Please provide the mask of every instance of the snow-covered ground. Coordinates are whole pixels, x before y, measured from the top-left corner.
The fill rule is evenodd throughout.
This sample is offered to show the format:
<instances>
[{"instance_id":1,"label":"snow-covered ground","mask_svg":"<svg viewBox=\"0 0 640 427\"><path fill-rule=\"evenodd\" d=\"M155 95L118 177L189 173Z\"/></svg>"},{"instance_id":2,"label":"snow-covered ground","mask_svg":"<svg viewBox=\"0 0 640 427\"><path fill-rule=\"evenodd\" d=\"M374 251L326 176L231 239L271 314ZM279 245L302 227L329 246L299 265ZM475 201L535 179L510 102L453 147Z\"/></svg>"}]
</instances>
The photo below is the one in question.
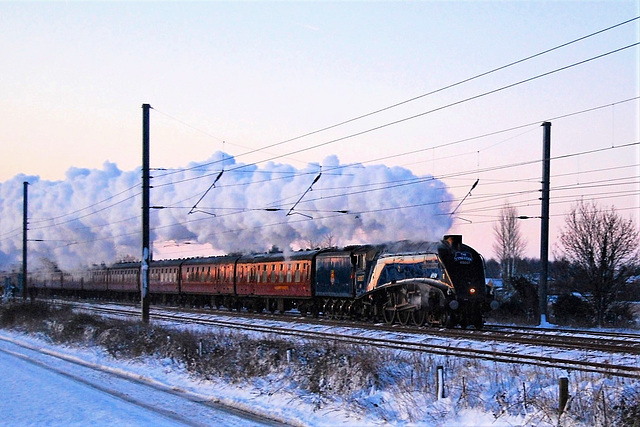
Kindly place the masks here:
<instances>
[{"instance_id":1,"label":"snow-covered ground","mask_svg":"<svg viewBox=\"0 0 640 427\"><path fill-rule=\"evenodd\" d=\"M0 406L0 425L20 426L28 425L75 426L97 425L104 426L143 425L164 426L187 425L251 426L274 425L270 419L263 423L251 414L223 407L209 397L186 391L177 386L169 387L165 383L153 381L153 369L148 370L143 364L132 364L104 363L98 351L78 351L73 349L48 346L43 341L28 337L9 333L0 333Z\"/></svg>"},{"instance_id":2,"label":"snow-covered ground","mask_svg":"<svg viewBox=\"0 0 640 427\"><path fill-rule=\"evenodd\" d=\"M160 398L150 405L179 415L172 418L138 409L130 411L121 400L107 399L97 391L85 392L79 384L45 373L35 374L19 360L1 353L8 341L20 341L64 358L84 361L101 371L112 371L190 394L201 400L221 402L229 407L293 425L316 426L343 424L351 426L386 425L474 426L553 425L573 426L592 425L615 425L624 416L640 415L640 381L562 369L500 363L403 350L377 349L372 353L365 347L332 348L329 341L309 342L296 338L258 332L237 332L227 341L227 329L210 326L158 321L153 324L163 325L167 330L186 329L209 340L222 340L243 358L261 358L260 353L242 353L242 341L261 340L286 340L285 347L291 349L292 357L287 353L286 362L265 358L268 368L264 374L233 377L217 374L199 378L178 358L145 356L131 360L114 358L93 339L84 340L92 345L54 346L43 333L33 337L0 329L0 401L0 425L161 425L172 424L193 415L193 410L179 404L175 408L170 399ZM298 327L316 331L356 336L367 336L436 345L528 354L544 355L579 360L606 361L640 365L640 357L630 354L616 355L577 350L567 350L503 343L445 338L403 331L373 332L363 328L317 324ZM257 320L228 317L221 312L194 316L251 324L255 322L272 327L293 328L290 323L280 320ZM230 418L220 421L215 414L198 417L197 425L254 425L260 421L241 419L238 424ZM561 416L558 409L559 380L562 376L569 380L569 403ZM307 358L325 354L314 350L319 348L338 356L329 358L328 368L320 370ZM444 375L444 397L437 398L437 367L441 367ZM84 369L67 365L71 375L91 378ZM121 394L135 395L135 387L124 385ZM369 369L368 363L376 364L375 369ZM360 356L365 353L364 367ZM316 382L309 386L312 375Z\"/></svg>"},{"instance_id":3,"label":"snow-covered ground","mask_svg":"<svg viewBox=\"0 0 640 427\"><path fill-rule=\"evenodd\" d=\"M78 348L53 346L47 340L1 330L0 337L17 340L102 367L142 377L147 381L164 384L244 410L295 425L324 426L340 424L357 426L364 425L506 426L521 425L591 425L602 420L597 407L603 406L605 418L608 409L611 423L612 407L620 402L621 397L638 395L638 381L528 366L510 365L441 356L393 351L380 351L380 363L384 364L380 378L369 387L332 394L332 375L328 372L322 393L311 393L298 388L294 370L274 371L268 375L243 383L221 378L206 380L193 377L180 363L172 359L142 358L134 360L115 360L99 347ZM55 375L34 374L32 369L24 370L20 361L2 355L0 376L0 413L8 415L0 420L4 425L162 425L143 411L139 413L123 408L121 401L106 399L101 394L79 391L80 395L72 396L73 387L63 386L64 391L58 391L62 381ZM570 402L559 424L558 419L558 380L561 376L569 378ZM445 397L438 399L435 393L435 366L444 368ZM221 425L219 421L208 419L202 421L208 425ZM417 366L423 366L426 372L415 372ZM579 351L574 357L583 357Z\"/></svg>"}]
</instances>

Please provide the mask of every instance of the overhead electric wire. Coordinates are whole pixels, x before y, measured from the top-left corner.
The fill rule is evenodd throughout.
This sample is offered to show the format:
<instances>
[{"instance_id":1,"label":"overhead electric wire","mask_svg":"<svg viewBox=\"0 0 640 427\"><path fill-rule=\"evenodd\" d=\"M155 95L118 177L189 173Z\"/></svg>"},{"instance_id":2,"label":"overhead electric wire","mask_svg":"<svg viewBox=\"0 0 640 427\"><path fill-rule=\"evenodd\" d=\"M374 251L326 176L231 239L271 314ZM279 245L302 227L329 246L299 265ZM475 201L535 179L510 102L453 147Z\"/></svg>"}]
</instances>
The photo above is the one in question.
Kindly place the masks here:
<instances>
[{"instance_id":1,"label":"overhead electric wire","mask_svg":"<svg viewBox=\"0 0 640 427\"><path fill-rule=\"evenodd\" d=\"M295 220L285 220L268 224L264 224L253 227L221 231L213 234L222 234L237 233L245 231L252 231L275 226L284 225L305 221L313 221L344 217L343 213L335 213L335 211L331 211L332 214L314 218L303 218ZM350 212L350 214L357 215L361 215L401 209L410 209L417 208L444 203L452 203L457 200L447 200L435 202L430 202L401 206L397 206L374 209ZM138 230L129 233L77 242L53 248L51 249L57 249L72 245L93 243L119 237L123 237L138 234ZM165 225L153 228L152 231L202 221L209 218L202 218L183 222ZM461 214L472 216L474 211L465 211ZM486 221L474 222L474 224L479 224L495 221ZM589 200L598 200L608 197L604 196L600 198L586 199ZM439 214L433 214L442 216L451 214L443 212ZM565 214L557 214L549 216L561 216ZM568 203L566 202L552 202L552 204L559 203ZM620 210L627 210L627 208L621 208ZM494 208L488 209L489 210L496 210ZM571 201L575 202L575 198Z\"/></svg>"},{"instance_id":2,"label":"overhead electric wire","mask_svg":"<svg viewBox=\"0 0 640 427\"><path fill-rule=\"evenodd\" d=\"M467 204L462 213L468 215L478 212L494 212L504 205L505 198L497 195L490 197L480 195L475 199ZM610 191L603 193L578 194L560 195L556 194L549 200L552 205L562 199L570 199L573 201L586 197L601 196L597 199L602 199L624 197L634 196L640 194L640 190L634 189L635 190ZM512 207L532 206L530 203L535 203L535 207L540 208L539 197L532 197L532 198L509 202ZM539 191L535 191L506 193L508 195L522 196L528 194L539 193ZM495 204L487 205L487 202L500 201L500 204Z\"/></svg>"},{"instance_id":3,"label":"overhead electric wire","mask_svg":"<svg viewBox=\"0 0 640 427\"><path fill-rule=\"evenodd\" d=\"M36 230L49 228L65 224L79 220L96 214L106 210L123 203L133 198L137 197L139 193L132 196L126 198L118 202L114 203L110 205L75 218L69 219L65 221L59 222L55 224L51 224L44 226L30 228L30 230Z\"/></svg>"},{"instance_id":4,"label":"overhead electric wire","mask_svg":"<svg viewBox=\"0 0 640 427\"><path fill-rule=\"evenodd\" d=\"M612 192L603 193L581 194L577 197L574 195L556 196L549 201L551 206L569 203L574 203L580 200L602 200L640 195L640 190ZM500 205L485 205L481 202L474 201L466 205L468 206L460 213L468 217L485 216L483 217L499 218L498 214L488 215L481 215L482 212L496 212L504 203ZM517 208L526 208L530 207L540 209L539 197L509 202L510 206ZM474 204L480 204L480 206L474 206ZM501 199L495 198L496 201Z\"/></svg>"},{"instance_id":5,"label":"overhead electric wire","mask_svg":"<svg viewBox=\"0 0 640 427\"><path fill-rule=\"evenodd\" d=\"M613 25L540 52L495 68L490 70L434 90L368 113L328 126L282 141L275 143L234 156L236 158L285 144L347 124L411 102L455 87L488 75L524 62L597 35L638 20L640 16L632 18ZM355 136L418 117L430 112L422 114L391 123L360 133L348 136L337 141ZM265 162L293 154L306 150L298 150L282 156L272 157ZM215 161L196 166L198 167L207 166L216 163L220 161ZM183 171L194 169L194 167L183 169ZM546 73L533 79L544 76L551 73ZM310 149L317 148L317 145L309 148ZM456 105L459 103L455 103L448 106ZM628 46L622 49L625 49L632 46ZM578 65L588 60L574 65ZM617 52L613 51L608 54ZM449 107L445 106L440 109Z\"/></svg>"},{"instance_id":6,"label":"overhead electric wire","mask_svg":"<svg viewBox=\"0 0 640 427\"><path fill-rule=\"evenodd\" d=\"M569 65L529 78L492 90L454 102L417 114L401 119L393 121L362 131L300 149L289 152L283 155L276 156L259 161L239 166L230 170L243 168L278 159L279 158L307 151L366 134L391 126L417 118L458 105L509 89L522 84L530 82L543 77L581 65L636 46L640 45L640 41L632 44Z\"/></svg>"},{"instance_id":7,"label":"overhead electric wire","mask_svg":"<svg viewBox=\"0 0 640 427\"><path fill-rule=\"evenodd\" d=\"M581 61L511 84L448 104L422 113L394 121L359 132L309 147L301 149L254 163L239 166L229 170L232 171L241 169L268 161L324 146L350 138L361 135L389 126L407 121L431 113L492 94L561 71L616 53L629 48L637 46L640 42L637 42L621 48ZM607 30L637 20L640 16L632 19L565 44L549 50L515 62L509 65L497 68L491 71L460 82L454 85L461 84L468 81L520 62L567 45ZM268 148L298 139L311 134L316 133L374 114L431 94L432 93L428 93L392 106L352 119L348 121L285 141L265 147L254 151L261 151ZM129 199L129 198L122 201L80 217L75 219L63 222L55 225L60 225L92 215L119 204ZM102 201L90 206L49 220L55 220L81 211L97 205ZM217 161L197 166L200 167L216 163ZM436 92L446 89L453 86L438 89ZM420 151L433 149L437 147L431 147ZM114 195L104 201L118 196ZM48 228L46 227L40 227L35 229ZM636 99L638 97L629 99L631 100ZM592 109L583 111L592 111ZM136 187L132 187L126 191Z\"/></svg>"},{"instance_id":8,"label":"overhead electric wire","mask_svg":"<svg viewBox=\"0 0 640 427\"><path fill-rule=\"evenodd\" d=\"M640 163L635 164L595 169L585 169L577 171L562 173L558 174L554 173L553 176L554 179L578 175L586 175L594 173L615 171L630 168L636 168L640 167ZM540 176L535 176L535 177L512 179L500 179L485 177L483 177L483 186L496 184L497 185L503 185L506 183L540 183ZM457 178L451 177L447 179L454 180ZM468 181L468 178L460 178L466 181ZM450 186L449 186L449 188L455 188Z\"/></svg>"},{"instance_id":9,"label":"overhead electric wire","mask_svg":"<svg viewBox=\"0 0 640 427\"><path fill-rule=\"evenodd\" d=\"M603 149L593 150L589 150L578 153L574 153L558 156L552 159L566 158L586 154L616 149L616 148L632 146L640 144L640 142L636 142L616 147L608 147ZM495 170L505 168L509 168L526 164L542 162L539 160L532 160L532 161L503 165L498 168L491 168L491 170ZM183 222L179 222L160 227L163 228L184 225L195 221L204 220L202 219ZM219 215L220 217L228 215L233 215L245 212L249 210L264 210L262 209L246 209L242 208L235 212ZM336 197L343 197L353 194L351 193L344 194L323 196L323 199L328 199ZM397 209L410 208L418 206L424 206L424 204L417 204L419 205L397 206L388 209ZM335 215L325 216L307 220L316 220L329 218L342 215L337 214ZM457 201L455 200L439 201L428 204L451 203ZM459 176L476 172L461 172L452 174L452 176ZM358 213L362 214L372 212L374 211L349 211L354 214ZM529 190L524 193L537 193L540 191L536 189L537 190ZM504 194L494 196L498 199L504 199ZM309 199L307 202L309 203L318 199ZM251 229L259 228L262 226L258 226ZM279 222L275 224L284 224ZM272 225L263 225L267 227ZM383 189L375 189L379 191Z\"/></svg>"},{"instance_id":10,"label":"overhead electric wire","mask_svg":"<svg viewBox=\"0 0 640 427\"><path fill-rule=\"evenodd\" d=\"M362 193L366 193L372 191L379 191L406 185L410 185L438 179L446 179L452 177L457 177L477 173L479 171L464 171L462 172L453 173L437 178L433 177L421 178L417 179L416 182L405 183L400 183L371 190L366 190L348 193L343 193L336 195L324 195L322 199L328 199L336 197L342 197ZM572 153L553 157L552 160L556 160L566 158L612 150L639 145L640 141L611 147L607 147L598 149L588 150L576 153ZM493 171L501 169L505 169L529 164L542 162L538 159L529 161L497 166L484 169L480 171L481 172ZM243 209L229 214L222 214L221 216L246 212L248 210L266 210L264 209ZM171 224L165 227L170 227L187 224L195 221L185 221L187 222L182 222ZM395 207L395 209L410 208L424 204L416 205ZM441 201L436 203L451 203L457 200L450 200L448 201ZM496 198L504 199L505 194L496 195ZM57 225L58 225L70 222L81 218L76 218ZM42 229L51 227L50 225L45 227L38 227L34 229ZM319 199L310 199L305 202L309 203ZM369 213L369 211L361 211L360 214ZM526 192L538 192L538 190L530 190ZM463 210L463 214L468 214L468 210ZM91 213L84 216L87 216L98 212L93 212ZM588 173L588 171L582 171L579 173ZM128 233L121 236L129 235L133 233ZM101 209L104 210L108 208L108 207ZM126 201L126 199L118 203ZM353 214L357 212L349 212Z\"/></svg>"},{"instance_id":11,"label":"overhead electric wire","mask_svg":"<svg viewBox=\"0 0 640 427\"><path fill-rule=\"evenodd\" d=\"M328 145L368 133L413 119L438 111L511 88L537 79L561 71L619 52L626 49L640 45L640 41L630 45L581 61L514 83L470 97L418 114L381 125L362 131L307 147L259 161L241 165L227 170L227 172L239 170L273 160ZM459 140L435 146L404 153L401 155L407 155L430 150L437 148L442 148L458 144L472 140L526 127L535 125L539 125L540 121L536 121L528 124L516 126L505 130L497 131L474 137ZM584 113L618 104L614 103L596 107L543 120L544 121L556 120ZM195 177L175 182L177 183L205 178L216 174L212 174ZM636 96L619 102L620 103L628 102L640 98ZM402 156L400 155L392 155L378 159L381 160ZM215 164L217 161L208 164Z\"/></svg>"},{"instance_id":12,"label":"overhead electric wire","mask_svg":"<svg viewBox=\"0 0 640 427\"><path fill-rule=\"evenodd\" d=\"M532 131L545 121L555 121L611 107L640 99L640 95L630 98L601 105L557 116L545 118L529 122L525 124L515 126L445 143L438 145L371 159L357 162L360 164L364 164L382 161L394 158L417 154L422 152L434 150L480 139L529 127L533 129L511 137L505 140L479 150L462 154L466 154L471 155L483 151ZM294 172L288 171L267 171L263 170L245 171L238 169L234 169L229 172L250 173L288 174L285 178L314 174L318 171L305 172L301 171ZM221 170L217 169L209 174L176 181L172 181L162 184L155 185L155 187L161 187L194 180L216 175ZM338 170L355 166L353 164L346 164L332 167L323 171L324 174L331 175L326 171ZM441 160L449 157L439 157L434 160ZM185 169L176 169L176 171L185 171ZM247 185L252 183L244 183L241 185Z\"/></svg>"},{"instance_id":13,"label":"overhead electric wire","mask_svg":"<svg viewBox=\"0 0 640 427\"><path fill-rule=\"evenodd\" d=\"M376 191L399 187L406 185L410 185L417 184L437 179L441 181L448 178L472 175L479 173L489 172L527 165L541 163L541 159L532 160L494 166L478 170L470 171L453 172L435 177L418 178L414 182L398 184L394 184L376 189L343 193L334 196L328 195L323 196L324 200L334 197L339 197L364 193L371 191ZM561 155L552 157L551 160L556 160L569 158L577 156L598 153L627 147L640 145L640 141L613 147L608 147ZM306 202L312 202L318 200L311 198Z\"/></svg>"},{"instance_id":14,"label":"overhead electric wire","mask_svg":"<svg viewBox=\"0 0 640 427\"><path fill-rule=\"evenodd\" d=\"M448 142L433 146L367 160L361 161L357 164L364 164L382 161L405 156L412 155L427 151L439 149L496 135L528 127L539 126L539 124L545 121L555 121L595 111L640 99L640 95L634 97L581 110L556 116L533 121L528 123L470 137ZM154 188L158 188L201 179L217 175L221 171L217 170L208 174L160 184L154 185ZM353 164L330 167L322 172L324 173L355 166ZM318 171L311 171L307 172L300 171L292 172L292 176L311 175L316 174ZM254 181L236 184L231 184L232 186L239 185L250 185L257 182L267 182L274 179L267 179L262 181ZM227 173L238 172L244 172L238 168L230 170L226 170ZM291 176L280 177L275 179L285 179ZM476 151L467 153L476 155ZM191 197L196 198L200 193ZM248 171L255 173L262 171ZM434 160L440 160L444 158L438 158Z\"/></svg>"},{"instance_id":15,"label":"overhead electric wire","mask_svg":"<svg viewBox=\"0 0 640 427\"><path fill-rule=\"evenodd\" d=\"M554 160L605 151L614 150L620 148L639 145L640 142L636 142L613 147L609 147L557 156L551 159ZM328 199L348 196L361 193L367 193L371 191L377 191L386 190L409 184L402 184L387 186L381 188L377 188L373 190L360 191L333 195L324 195L322 199ZM520 166L528 164L532 164L542 162L537 158L536 160L515 163L488 168L482 171L492 171ZM244 213L248 211L265 210L264 208L246 209L248 208L238 208L235 212L219 214L220 217ZM467 175L477 171L464 171L462 172L453 173L447 176L440 177L437 179L445 179L449 176L453 177ZM193 220L191 221L179 222L164 226L161 228L183 225L200 220ZM420 182L429 181L437 178L432 177L418 179L414 184ZM504 199L505 194L495 195L495 199ZM538 193L540 190L529 190L521 193ZM319 199L309 199L304 203L310 203ZM444 203L454 202L456 200L437 202ZM394 207L397 209L408 207L406 206ZM355 211L349 213L356 213ZM327 218L326 216L321 218Z\"/></svg>"},{"instance_id":16,"label":"overhead electric wire","mask_svg":"<svg viewBox=\"0 0 640 427\"><path fill-rule=\"evenodd\" d=\"M555 204L559 199L570 199L574 201L579 198L600 196L597 199L602 199L634 196L640 194L640 192L637 188L624 190L625 187L640 185L640 177L635 176L631 177L624 177L617 179L604 179L581 184L573 184L570 188L564 185L551 187L550 192L552 196L549 203ZM539 188L534 190L526 190L506 193L492 194L479 194L474 197L474 200L467 204L463 212L466 216L476 212L494 211L501 206L498 204L486 204L495 201L499 201L503 204L504 200L510 196L516 196L520 197L529 194L536 194L535 198L513 201L509 204L514 207L527 206L534 201L539 208L539 197L536 195L540 192ZM607 192L597 192L585 193L584 190L591 189L598 189L606 186ZM618 191L613 190L617 188L622 188ZM622 180L626 180L623 182L618 182ZM577 191L581 191L576 195Z\"/></svg>"},{"instance_id":17,"label":"overhead electric wire","mask_svg":"<svg viewBox=\"0 0 640 427\"><path fill-rule=\"evenodd\" d=\"M493 223L500 218L498 215L480 215L465 211L464 214L465 216L474 217L478 216L486 218L494 218L491 220L479 221L475 221L472 223L476 225L480 224ZM576 200L575 199L564 201L559 201L551 202L551 205L558 205L562 204L575 203L580 200L580 201L595 202L601 200L607 199L608 197L605 196L601 197L587 198L583 198ZM630 207L616 207L616 212L621 211L636 210L640 209L640 206L632 206ZM563 217L567 215L566 213L556 213L548 215L551 217ZM629 197L629 195L622 195L620 196L615 196L616 197ZM639 192L634 195L640 195L640 192ZM531 217L530 219L538 218L536 217Z\"/></svg>"},{"instance_id":18,"label":"overhead electric wire","mask_svg":"<svg viewBox=\"0 0 640 427\"><path fill-rule=\"evenodd\" d=\"M113 199L118 196L127 192L139 186L139 183L116 194L112 195L107 198L71 212L66 213L55 217L49 218L40 218L42 219L34 218L30 218L30 223L52 221L62 218L75 214L94 207L98 205ZM136 196L142 193L140 192L129 198L128 199ZM111 206L119 204L119 202Z\"/></svg>"},{"instance_id":19,"label":"overhead electric wire","mask_svg":"<svg viewBox=\"0 0 640 427\"><path fill-rule=\"evenodd\" d=\"M413 154L426 151L447 147L465 142L496 135L527 127L537 126L544 121L555 121L574 116L587 113L636 100L640 99L640 97L636 96L631 98L569 113L508 128L450 142L430 147L388 156L380 157L360 162L359 164L363 164L381 161ZM198 177L194 177L180 181L156 185L153 187L157 188L187 181L195 180L209 176L216 175L219 171ZM336 166L324 169L322 173L327 173L344 168L353 167L353 164ZM272 179L267 179L260 181L253 181L249 182L232 184L226 186L242 186L251 185L260 182L274 181ZM301 170L298 175L309 175L317 173L316 171L302 172ZM197 197L202 193L199 193L181 201L187 200ZM237 171L237 169L231 169L228 173ZM290 177L279 177L278 179L284 179Z\"/></svg>"},{"instance_id":20,"label":"overhead electric wire","mask_svg":"<svg viewBox=\"0 0 640 427\"><path fill-rule=\"evenodd\" d=\"M0 235L0 241L9 239L15 235L13 234L18 235L22 233L22 227L19 227L12 230L6 232ZM10 237L5 237L5 236L9 236Z\"/></svg>"}]
</instances>

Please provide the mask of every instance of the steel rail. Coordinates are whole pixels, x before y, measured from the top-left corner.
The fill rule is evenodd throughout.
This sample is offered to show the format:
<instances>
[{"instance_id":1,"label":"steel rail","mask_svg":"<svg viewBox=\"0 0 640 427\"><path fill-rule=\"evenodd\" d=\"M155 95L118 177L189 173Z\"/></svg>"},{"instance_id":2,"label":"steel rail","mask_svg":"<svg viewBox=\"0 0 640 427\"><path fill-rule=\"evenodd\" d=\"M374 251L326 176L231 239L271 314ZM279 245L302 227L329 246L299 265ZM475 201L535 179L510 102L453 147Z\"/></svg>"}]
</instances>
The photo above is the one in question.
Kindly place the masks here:
<instances>
[{"instance_id":1,"label":"steel rail","mask_svg":"<svg viewBox=\"0 0 640 427\"><path fill-rule=\"evenodd\" d=\"M524 364L557 369L581 371L628 378L640 379L640 367L585 360L574 360L566 357L554 356L542 356L530 354L516 354L512 352L460 347L454 343L446 345L422 342L407 342L406 340L374 337L365 337L349 334L344 330L351 327L342 325L341 333L296 329L290 325L284 326L262 325L250 324L228 320L214 319L209 315L189 313L171 313L164 310L153 309L152 316L155 320L183 323L188 323L219 327L312 340L318 340L340 342L355 345L370 346L395 350L424 352L438 355L471 358L503 363ZM133 316L139 314L133 309L98 307L100 308L89 307L90 310L112 315ZM419 333L411 330L398 330L391 331L397 334L408 333L415 337ZM478 340L469 334L463 338L469 340ZM548 344L539 342L534 344L543 348ZM532 347L533 342L524 343ZM486 342L492 339L481 338Z\"/></svg>"}]
</instances>

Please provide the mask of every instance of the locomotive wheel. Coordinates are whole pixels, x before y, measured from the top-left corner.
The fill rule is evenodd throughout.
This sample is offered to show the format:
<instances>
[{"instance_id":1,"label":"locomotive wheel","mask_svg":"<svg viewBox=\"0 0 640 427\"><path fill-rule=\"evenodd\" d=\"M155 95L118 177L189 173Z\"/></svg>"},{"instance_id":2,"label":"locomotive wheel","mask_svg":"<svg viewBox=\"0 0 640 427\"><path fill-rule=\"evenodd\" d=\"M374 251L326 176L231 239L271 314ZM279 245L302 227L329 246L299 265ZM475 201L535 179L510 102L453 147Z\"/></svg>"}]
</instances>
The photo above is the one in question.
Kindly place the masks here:
<instances>
[{"instance_id":1,"label":"locomotive wheel","mask_svg":"<svg viewBox=\"0 0 640 427\"><path fill-rule=\"evenodd\" d=\"M325 317L331 319L331 301L327 299L326 301L325 299L322 309L322 311Z\"/></svg>"},{"instance_id":2,"label":"locomotive wheel","mask_svg":"<svg viewBox=\"0 0 640 427\"><path fill-rule=\"evenodd\" d=\"M333 320L336 320L337 318L336 308L337 306L337 301L333 300L330 300L328 304L328 317Z\"/></svg>"},{"instance_id":3,"label":"locomotive wheel","mask_svg":"<svg viewBox=\"0 0 640 427\"><path fill-rule=\"evenodd\" d=\"M334 304L334 315L336 320L343 320L345 317L345 302L340 300L336 300Z\"/></svg>"},{"instance_id":4,"label":"locomotive wheel","mask_svg":"<svg viewBox=\"0 0 640 427\"><path fill-rule=\"evenodd\" d=\"M396 297L394 293L387 293L387 301L383 305L383 313L384 319L387 324L391 325L395 322L396 318L396 311L395 307Z\"/></svg>"},{"instance_id":5,"label":"locomotive wheel","mask_svg":"<svg viewBox=\"0 0 640 427\"><path fill-rule=\"evenodd\" d=\"M399 323L405 326L409 324L411 320L412 314L415 310L415 308L408 308L407 293L406 287L395 294L396 300L395 302L396 306L402 306L403 308L397 312L397 316Z\"/></svg>"},{"instance_id":6,"label":"locomotive wheel","mask_svg":"<svg viewBox=\"0 0 640 427\"><path fill-rule=\"evenodd\" d=\"M394 307L387 307L386 303L383 308L383 313L384 319L386 324L392 325L395 321L395 317L396 313Z\"/></svg>"},{"instance_id":7,"label":"locomotive wheel","mask_svg":"<svg viewBox=\"0 0 640 427\"><path fill-rule=\"evenodd\" d=\"M422 309L418 309L420 310L414 310L411 314L411 323L419 327L423 326L425 323L427 318L427 314L426 310Z\"/></svg>"},{"instance_id":8,"label":"locomotive wheel","mask_svg":"<svg viewBox=\"0 0 640 427\"><path fill-rule=\"evenodd\" d=\"M397 312L397 315L399 323L406 326L410 321L415 310L402 310Z\"/></svg>"}]
</instances>

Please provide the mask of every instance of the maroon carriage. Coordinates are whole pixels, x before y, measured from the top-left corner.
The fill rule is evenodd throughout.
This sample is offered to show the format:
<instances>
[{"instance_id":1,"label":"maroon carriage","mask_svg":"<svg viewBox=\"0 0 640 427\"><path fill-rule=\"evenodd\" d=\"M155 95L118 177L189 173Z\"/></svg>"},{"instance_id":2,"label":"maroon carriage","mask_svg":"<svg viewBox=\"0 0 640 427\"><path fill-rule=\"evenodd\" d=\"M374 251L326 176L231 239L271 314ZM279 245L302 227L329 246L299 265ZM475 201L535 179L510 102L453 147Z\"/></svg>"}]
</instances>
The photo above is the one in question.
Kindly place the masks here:
<instances>
[{"instance_id":1,"label":"maroon carriage","mask_svg":"<svg viewBox=\"0 0 640 427\"><path fill-rule=\"evenodd\" d=\"M128 295L135 298L140 292L140 263L132 262L114 264L109 270L108 279L108 291L113 294Z\"/></svg>"},{"instance_id":2,"label":"maroon carriage","mask_svg":"<svg viewBox=\"0 0 640 427\"><path fill-rule=\"evenodd\" d=\"M180 284L181 280L180 271L182 260L163 260L161 261L153 261L150 266L149 271L149 291L153 296L164 295L162 296L170 295L174 296L180 293Z\"/></svg>"},{"instance_id":3,"label":"maroon carriage","mask_svg":"<svg viewBox=\"0 0 640 427\"><path fill-rule=\"evenodd\" d=\"M90 269L87 280L83 283L83 289L85 293L90 294L94 292L106 292L108 288L109 271L105 265L97 266Z\"/></svg>"},{"instance_id":4,"label":"maroon carriage","mask_svg":"<svg viewBox=\"0 0 640 427\"><path fill-rule=\"evenodd\" d=\"M319 251L299 251L290 254L274 253L244 256L238 260L236 270L236 291L238 296L250 296L296 298L312 298L312 260Z\"/></svg>"},{"instance_id":5,"label":"maroon carriage","mask_svg":"<svg viewBox=\"0 0 640 427\"><path fill-rule=\"evenodd\" d=\"M181 270L182 274L181 283L181 293L184 295L234 295L234 285L235 263L238 257L230 256L215 256L217 257L196 258L183 261Z\"/></svg>"}]
</instances>

